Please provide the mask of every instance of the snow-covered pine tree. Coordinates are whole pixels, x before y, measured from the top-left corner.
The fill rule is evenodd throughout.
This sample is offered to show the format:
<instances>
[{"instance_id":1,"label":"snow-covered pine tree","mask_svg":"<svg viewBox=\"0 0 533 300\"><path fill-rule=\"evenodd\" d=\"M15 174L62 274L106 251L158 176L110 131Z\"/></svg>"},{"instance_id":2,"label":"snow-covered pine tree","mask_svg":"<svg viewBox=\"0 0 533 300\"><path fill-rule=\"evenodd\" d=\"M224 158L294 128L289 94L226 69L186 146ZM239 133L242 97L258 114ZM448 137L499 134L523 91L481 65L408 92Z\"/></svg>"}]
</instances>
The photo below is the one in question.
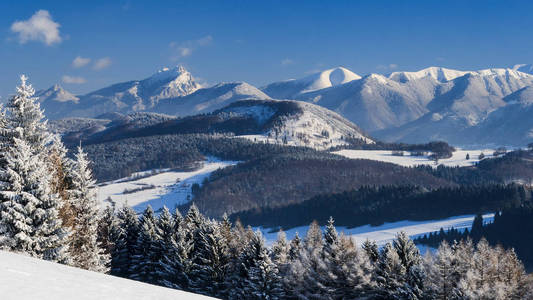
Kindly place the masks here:
<instances>
[{"instance_id":1,"label":"snow-covered pine tree","mask_svg":"<svg viewBox=\"0 0 533 300\"><path fill-rule=\"evenodd\" d=\"M296 232L294 237L291 241L289 247L289 260L292 261L293 261L299 258L299 256L302 250L303 244L301 239L299 236L298 232Z\"/></svg>"},{"instance_id":2,"label":"snow-covered pine tree","mask_svg":"<svg viewBox=\"0 0 533 300\"><path fill-rule=\"evenodd\" d=\"M424 261L425 269L428 276L427 280L426 293L437 299L450 299L454 296L454 291L458 283L456 274L454 253L452 249L446 241L442 241L435 256L429 254L425 256Z\"/></svg>"},{"instance_id":3,"label":"snow-covered pine tree","mask_svg":"<svg viewBox=\"0 0 533 300\"><path fill-rule=\"evenodd\" d=\"M0 243L2 247L16 251L22 251L34 256L49 260L68 263L68 257L66 253L68 230L62 227L61 221L58 217L61 202L57 194L53 192L51 185L50 165L47 148L51 136L47 128L46 122L34 95L34 91L25 76L21 76L21 85L17 87L17 94L8 101L8 113L5 119L1 121L0 140L2 144L3 156L0 168L0 179L2 183L0 187Z\"/></svg>"},{"instance_id":4,"label":"snow-covered pine tree","mask_svg":"<svg viewBox=\"0 0 533 300\"><path fill-rule=\"evenodd\" d=\"M185 290L189 290L191 283L189 277L192 267L192 262L191 257L193 249L193 241L187 237L186 231L184 227L184 223L179 210L176 209L170 221L168 219L168 210L164 207L159 219L159 223L163 253L163 257L161 261L161 267L160 284L167 287ZM174 227L170 233L169 223Z\"/></svg>"},{"instance_id":5,"label":"snow-covered pine tree","mask_svg":"<svg viewBox=\"0 0 533 300\"><path fill-rule=\"evenodd\" d=\"M423 284L426 276L422 264L422 258L418 249L414 243L404 231L397 234L396 238L393 242L393 246L398 255L399 258L406 271L406 279L405 277L406 284L403 290L404 296L408 298L421 298L423 294L424 288Z\"/></svg>"},{"instance_id":6,"label":"snow-covered pine tree","mask_svg":"<svg viewBox=\"0 0 533 300\"><path fill-rule=\"evenodd\" d=\"M328 270L327 274L331 281L330 285L334 288L330 298L337 299L357 299L362 298L368 295L373 287L373 283L371 281L372 267L365 253L358 249L353 240L349 237L342 234L338 237L338 241L333 246L331 250L332 254L325 258L328 265Z\"/></svg>"},{"instance_id":7,"label":"snow-covered pine tree","mask_svg":"<svg viewBox=\"0 0 533 300\"><path fill-rule=\"evenodd\" d=\"M374 269L374 274L373 279L376 283L373 295L379 299L402 299L402 295L401 292L405 284L406 270L394 248L391 243L387 243L380 252L379 258Z\"/></svg>"},{"instance_id":8,"label":"snow-covered pine tree","mask_svg":"<svg viewBox=\"0 0 533 300\"><path fill-rule=\"evenodd\" d=\"M227 274L229 266L229 255L227 242L220 231L220 224L212 220L205 220L198 228L195 235L194 251L195 255L191 272L192 291L212 296L222 296L226 291L225 283L227 282Z\"/></svg>"},{"instance_id":9,"label":"snow-covered pine tree","mask_svg":"<svg viewBox=\"0 0 533 300\"><path fill-rule=\"evenodd\" d=\"M130 277L132 279L154 284L160 282L160 268L160 262L163 256L163 252L162 245L160 241L160 231L153 210L149 204L148 206L144 211L140 223L140 229L137 241L134 247L134 253L131 258Z\"/></svg>"},{"instance_id":10,"label":"snow-covered pine tree","mask_svg":"<svg viewBox=\"0 0 533 300\"><path fill-rule=\"evenodd\" d=\"M281 279L276 266L271 260L263 238L260 232L258 230L246 247L240 260L245 266L246 262L250 263L247 267L247 275L244 280L244 286L243 290L244 294L247 299L256 299L260 300L267 299L282 299L284 296Z\"/></svg>"},{"instance_id":11,"label":"snow-covered pine tree","mask_svg":"<svg viewBox=\"0 0 533 300\"><path fill-rule=\"evenodd\" d=\"M71 189L69 191L69 196L73 211L75 215L72 234L70 238L69 249L69 253L71 257L73 266L93 271L102 272L107 272L107 267L110 257L105 254L103 249L97 240L98 236L98 230L99 214L96 196L95 184L86 154L81 147L78 147L75 157L76 159L73 167L70 171L72 179Z\"/></svg>"},{"instance_id":12,"label":"snow-covered pine tree","mask_svg":"<svg viewBox=\"0 0 533 300\"><path fill-rule=\"evenodd\" d=\"M370 241L368 238L362 245L362 249L363 249L370 260L371 263L373 264L377 262L379 257L379 249L377 243L374 241Z\"/></svg>"},{"instance_id":13,"label":"snow-covered pine tree","mask_svg":"<svg viewBox=\"0 0 533 300\"><path fill-rule=\"evenodd\" d=\"M103 252L109 259L106 266L109 269L111 265L111 261L110 261L114 248L115 242L118 238L120 230L113 206L108 206L100 213L97 231L97 241L100 246L103 250Z\"/></svg>"},{"instance_id":14,"label":"snow-covered pine tree","mask_svg":"<svg viewBox=\"0 0 533 300\"><path fill-rule=\"evenodd\" d=\"M334 299L351 299L360 298L369 289L370 275L370 265L367 258L360 253L352 239L343 235L339 236L335 228L333 218L330 218L326 227L324 234L324 240L323 255L325 269L320 271L319 275L322 275L319 279L326 292L327 297Z\"/></svg>"},{"instance_id":15,"label":"snow-covered pine tree","mask_svg":"<svg viewBox=\"0 0 533 300\"><path fill-rule=\"evenodd\" d=\"M287 266L289 262L289 254L290 246L287 240L285 232L281 229L278 233L276 242L272 246L271 251L271 255L272 261L276 264L281 274L285 273L283 271Z\"/></svg>"},{"instance_id":16,"label":"snow-covered pine tree","mask_svg":"<svg viewBox=\"0 0 533 300\"><path fill-rule=\"evenodd\" d=\"M324 298L330 290L329 287L325 286L322 279L326 277L324 272L328 269L322 254L324 243L321 230L317 222L313 221L310 225L305 238L302 249L298 257L291 265L285 281L285 286L292 285L292 292L294 297L307 299Z\"/></svg>"},{"instance_id":17,"label":"snow-covered pine tree","mask_svg":"<svg viewBox=\"0 0 533 300\"><path fill-rule=\"evenodd\" d=\"M135 248L140 230L138 217L135 212L131 207L125 205L122 209L117 212L118 229L118 233L115 234L116 238L111 259L111 274L116 276L125 277L129 277L132 264L131 258L135 253Z\"/></svg>"}]
</instances>

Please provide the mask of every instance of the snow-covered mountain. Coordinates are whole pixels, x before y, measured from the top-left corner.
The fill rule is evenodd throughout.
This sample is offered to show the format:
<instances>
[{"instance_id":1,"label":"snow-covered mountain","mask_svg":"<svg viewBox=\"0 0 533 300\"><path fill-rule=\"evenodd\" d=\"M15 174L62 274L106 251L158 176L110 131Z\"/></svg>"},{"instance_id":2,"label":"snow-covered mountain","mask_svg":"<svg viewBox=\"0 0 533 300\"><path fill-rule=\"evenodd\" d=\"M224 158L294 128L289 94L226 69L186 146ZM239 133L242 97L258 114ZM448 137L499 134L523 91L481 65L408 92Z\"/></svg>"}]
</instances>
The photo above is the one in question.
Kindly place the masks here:
<instances>
[{"instance_id":1,"label":"snow-covered mountain","mask_svg":"<svg viewBox=\"0 0 533 300\"><path fill-rule=\"evenodd\" d=\"M71 101L76 102L80 99L73 94L65 90L62 86L56 84L49 88L49 89L37 91L35 94L36 97L38 97L41 103L52 101L60 102L61 103Z\"/></svg>"},{"instance_id":2,"label":"snow-covered mountain","mask_svg":"<svg viewBox=\"0 0 533 300\"><path fill-rule=\"evenodd\" d=\"M197 90L195 93L182 97L162 100L151 111L180 116L187 116L202 113L208 113L221 108L236 101L254 99L269 99L271 98L255 87L245 82L234 82L232 83L221 83L211 87Z\"/></svg>"},{"instance_id":3,"label":"snow-covered mountain","mask_svg":"<svg viewBox=\"0 0 533 300\"><path fill-rule=\"evenodd\" d=\"M497 126L494 122L508 119L510 123L518 121L505 117L513 109L503 109L511 104L504 98L524 88L533 86L533 65L517 65L512 68L488 69L472 71L455 70L439 67L431 67L413 72L394 72L388 75L372 74L362 77L343 67L330 69L301 78L269 84L260 90L244 82L222 83L209 87L201 87L184 67L166 68L143 80L120 83L80 96L75 96L58 86L39 92L40 100L48 118L55 119L70 117L93 117L114 112L125 114L136 112L155 112L183 117L212 112L237 101L248 100L283 99L298 100L319 105L337 113L354 123L373 136L388 141L421 142L438 139L450 142L465 141L469 144L478 144L485 140L476 136L491 136L481 131L485 128ZM486 120L493 125L482 125Z\"/></svg>"},{"instance_id":4,"label":"snow-covered mountain","mask_svg":"<svg viewBox=\"0 0 533 300\"><path fill-rule=\"evenodd\" d=\"M381 131L372 132L377 137L389 141L399 141L415 143L431 140L444 140L449 142L463 145L497 143L497 137L482 140L474 137L478 135L493 136L492 132L481 132L482 124L493 114L505 114L506 110L501 110L509 104L505 97L528 86L533 86L533 76L510 69L489 69L475 72L471 72L436 86L434 98L426 106L427 112L415 120L396 127L392 127ZM501 116L500 120L507 119L517 125L519 121L508 116ZM479 133L473 135L474 131Z\"/></svg>"},{"instance_id":5,"label":"snow-covered mountain","mask_svg":"<svg viewBox=\"0 0 533 300\"><path fill-rule=\"evenodd\" d=\"M531 65L518 65L513 68L503 69L488 69L473 71L463 71L437 67L431 67L415 72L394 72L388 75L372 74L340 84L327 86L317 89L306 89L302 83L310 81L308 76L302 79L270 84L262 90L272 97L282 96L317 104L334 111L360 126L374 136L388 141L425 142L429 140L441 139L451 142L465 139L469 144L478 142L462 136L488 118L490 114L506 106L505 97L525 87L533 86L533 75L526 73L532 70ZM283 94L284 88L287 93Z\"/></svg>"},{"instance_id":6,"label":"snow-covered mountain","mask_svg":"<svg viewBox=\"0 0 533 300\"><path fill-rule=\"evenodd\" d=\"M47 91L39 92L41 107L44 108L49 119L57 119L71 117L78 117L93 118L103 114L116 112L126 114L137 112L159 112L184 116L210 112L235 101L246 99L269 99L269 97L256 88L244 82L228 83L223 83L210 87L203 88L186 69L180 66L172 69L164 68L148 78L137 81L131 81L115 84L84 95L74 96L58 86L53 87Z\"/></svg>"},{"instance_id":7,"label":"snow-covered mountain","mask_svg":"<svg viewBox=\"0 0 533 300\"><path fill-rule=\"evenodd\" d=\"M336 113L317 105L298 101L266 100L268 101L241 101L216 112L217 115L229 118L243 118L252 119L259 125L256 132L245 134L241 136L257 141L312 147L318 149L325 149L345 143L348 138L362 140L367 143L375 143L359 127Z\"/></svg>"},{"instance_id":8,"label":"snow-covered mountain","mask_svg":"<svg viewBox=\"0 0 533 300\"><path fill-rule=\"evenodd\" d=\"M309 92L340 85L360 78L362 77L345 68L341 67L338 67L315 73L300 79L293 79L285 81L272 83L262 88L261 90L273 98L278 99L295 99L300 95Z\"/></svg>"},{"instance_id":9,"label":"snow-covered mountain","mask_svg":"<svg viewBox=\"0 0 533 300\"><path fill-rule=\"evenodd\" d=\"M76 144L81 140L87 143L96 143L124 138L166 134L219 133L230 134L259 142L275 143L291 145L312 147L318 149L325 149L342 144L355 139L367 143L375 143L359 127L338 114L320 106L299 101L289 100L258 100L254 99L234 102L220 109L208 114L202 114L181 118L161 114L141 112L119 117L114 120L79 118L73 118L51 121L50 124L54 131L62 134L66 144Z\"/></svg>"},{"instance_id":10,"label":"snow-covered mountain","mask_svg":"<svg viewBox=\"0 0 533 300\"><path fill-rule=\"evenodd\" d=\"M165 288L140 282L67 266L22 255L4 251L0 251L0 276L2 299L32 300L37 299L76 299L80 300L89 299L111 300L162 299L192 299L205 300L213 298L173 289Z\"/></svg>"}]
</instances>

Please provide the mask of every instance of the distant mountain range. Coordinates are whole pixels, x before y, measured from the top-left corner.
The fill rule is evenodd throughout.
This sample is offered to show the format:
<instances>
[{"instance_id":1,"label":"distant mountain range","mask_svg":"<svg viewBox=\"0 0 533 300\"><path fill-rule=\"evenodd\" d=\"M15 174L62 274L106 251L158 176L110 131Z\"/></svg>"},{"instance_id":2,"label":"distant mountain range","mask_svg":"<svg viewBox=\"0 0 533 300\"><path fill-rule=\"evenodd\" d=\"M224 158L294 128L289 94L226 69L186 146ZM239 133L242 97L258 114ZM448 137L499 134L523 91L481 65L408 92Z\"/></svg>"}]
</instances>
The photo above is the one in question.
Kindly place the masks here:
<instances>
[{"instance_id":1,"label":"distant mountain range","mask_svg":"<svg viewBox=\"0 0 533 300\"><path fill-rule=\"evenodd\" d=\"M113 112L124 114L139 112L154 112L182 117L214 112L240 100L261 100L284 99L303 101L321 106L339 114L372 136L385 141L396 141L418 143L434 140L442 140L458 145L470 146L484 144L522 146L533 141L533 122L531 116L533 101L533 65L517 65L511 68L464 71L433 67L414 72L394 72L387 75L373 74L361 76L343 67L330 69L301 78L272 83L259 89L244 82L222 83L207 87L200 85L189 72L182 67L164 69L145 79L120 83L83 95L74 95L57 85L37 93L49 119L59 119L67 117L78 117L93 118Z\"/></svg>"},{"instance_id":2,"label":"distant mountain range","mask_svg":"<svg viewBox=\"0 0 533 300\"><path fill-rule=\"evenodd\" d=\"M127 115L116 113L101 116L97 119L89 118L67 118L59 120L51 120L50 125L52 130L63 135L63 139L67 144L75 145L82 141L86 143L100 143L118 139L177 133L182 134L215 133L230 134L257 141L298 146L307 146L317 149L327 149L344 143L348 139L356 139L366 143L375 142L363 133L361 129L341 116L320 106L299 101L286 100L282 101L272 100L244 100L235 102L211 113L179 118L167 115L145 112L140 112Z\"/></svg>"}]
</instances>

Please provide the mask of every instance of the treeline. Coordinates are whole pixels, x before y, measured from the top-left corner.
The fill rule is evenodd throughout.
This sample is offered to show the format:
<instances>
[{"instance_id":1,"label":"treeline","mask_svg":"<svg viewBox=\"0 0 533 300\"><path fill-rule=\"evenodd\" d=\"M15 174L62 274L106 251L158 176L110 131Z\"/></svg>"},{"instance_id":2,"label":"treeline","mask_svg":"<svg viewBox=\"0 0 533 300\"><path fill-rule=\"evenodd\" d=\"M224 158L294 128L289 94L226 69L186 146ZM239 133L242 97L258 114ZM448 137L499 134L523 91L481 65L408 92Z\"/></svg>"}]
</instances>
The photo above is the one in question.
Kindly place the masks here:
<instances>
[{"instance_id":1,"label":"treeline","mask_svg":"<svg viewBox=\"0 0 533 300\"><path fill-rule=\"evenodd\" d=\"M325 224L330 215L335 215L338 225L349 227L361 226L367 224L375 225L402 220L427 220L444 218L457 215L496 211L503 209L522 206L531 202L531 191L519 185L511 184L509 185L494 185L442 187L430 190L419 186L364 186L360 188L340 193L318 195L306 201L279 207L264 207L236 213L231 216L232 220L240 219L243 223L255 226L291 228L307 224L313 220L317 220L321 224Z\"/></svg>"},{"instance_id":2,"label":"treeline","mask_svg":"<svg viewBox=\"0 0 533 300\"><path fill-rule=\"evenodd\" d=\"M297 235L291 240L287 240L282 231L272 246L267 247L261 233L242 226L240 222L232 224L227 217L217 221L203 217L194 204L183 218L177 209L173 215L164 207L158 218L149 206L139 219L131 208L125 206L114 215L111 209L107 210L102 224L109 224L101 239L107 241L108 251L111 255L111 274L146 282L226 299L495 299L527 299L533 296L533 282L512 250L505 250L501 247L491 248L484 239L475 245L469 240L450 245L443 243L436 253L422 257L414 243L403 233L399 233L394 241L381 248L374 242L366 241L361 248L357 247L353 239L337 232L331 218L323 232L315 221L302 239Z\"/></svg>"},{"instance_id":3,"label":"treeline","mask_svg":"<svg viewBox=\"0 0 533 300\"><path fill-rule=\"evenodd\" d=\"M193 134L189 135L158 135L113 141L104 143L86 145L85 149L93 162L95 177L100 181L111 180L126 177L135 172L161 168L170 168L187 169L198 167L197 163L205 160L205 156L213 156L221 159L243 161L254 159L258 157L278 155L282 154L289 155L297 159L303 155L328 159L339 159L340 157L327 153L314 150L310 148L257 143L245 139L216 135Z\"/></svg>"},{"instance_id":4,"label":"treeline","mask_svg":"<svg viewBox=\"0 0 533 300\"><path fill-rule=\"evenodd\" d=\"M507 152L507 153L498 157L489 159L484 159L480 161L475 165L470 167L449 167L440 165L436 168L429 166L417 166L416 168L431 174L437 177L454 182L458 184L468 185L479 184L498 183L521 182L529 184L533 184L533 151L519 150Z\"/></svg>"},{"instance_id":5,"label":"treeline","mask_svg":"<svg viewBox=\"0 0 533 300\"><path fill-rule=\"evenodd\" d=\"M315 196L326 193L337 193L358 188L367 185L401 185L418 186L428 189L432 189L444 186L453 186L454 184L421 171L383 162L368 160L356 160L335 156L330 159L326 157L303 155L272 155L250 160L231 167L218 170L212 173L209 179L194 196L194 201L203 213L211 217L219 217L224 213L232 214L241 211L253 209L280 207L305 201Z\"/></svg>"},{"instance_id":6,"label":"treeline","mask_svg":"<svg viewBox=\"0 0 533 300\"><path fill-rule=\"evenodd\" d=\"M470 238L475 241L477 241L484 237L493 245L499 244L505 247L514 248L519 257L523 260L528 270L533 270L533 222L530 221L533 219L533 209L531 205L526 205L521 207L506 209L495 214L493 223L484 224L483 219L481 215L476 216L471 231L467 230L462 231L452 228L449 230L442 229L438 232L432 233L416 239L415 242L433 247L435 247L443 241L451 242L455 240Z\"/></svg>"},{"instance_id":7,"label":"treeline","mask_svg":"<svg viewBox=\"0 0 533 300\"><path fill-rule=\"evenodd\" d=\"M380 141L376 141L372 144L367 144L364 140L345 137L344 139L347 143L347 144L334 147L329 150L331 151L342 150L342 149L365 150L387 150L398 151L421 152L431 152L435 158L442 159L451 157L453 153L456 149L447 143L442 141L435 141L424 144L389 143Z\"/></svg>"}]
</instances>

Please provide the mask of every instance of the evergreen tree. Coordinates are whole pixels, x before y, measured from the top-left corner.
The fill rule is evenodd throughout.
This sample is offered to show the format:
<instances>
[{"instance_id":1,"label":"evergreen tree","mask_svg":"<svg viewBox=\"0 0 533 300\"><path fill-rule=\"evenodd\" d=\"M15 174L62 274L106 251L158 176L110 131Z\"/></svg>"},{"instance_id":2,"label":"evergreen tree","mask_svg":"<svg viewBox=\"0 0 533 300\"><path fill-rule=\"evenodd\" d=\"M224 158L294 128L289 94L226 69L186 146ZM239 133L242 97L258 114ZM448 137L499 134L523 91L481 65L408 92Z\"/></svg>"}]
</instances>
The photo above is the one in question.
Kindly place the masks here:
<instances>
[{"instance_id":1,"label":"evergreen tree","mask_svg":"<svg viewBox=\"0 0 533 300\"><path fill-rule=\"evenodd\" d=\"M202 223L197 230L194 247L195 255L191 272L192 290L198 293L214 296L220 296L226 291L225 284L227 280L227 273L229 266L229 256L227 243L220 231L220 224L214 221L209 220Z\"/></svg>"},{"instance_id":2,"label":"evergreen tree","mask_svg":"<svg viewBox=\"0 0 533 300\"><path fill-rule=\"evenodd\" d=\"M168 219L168 210L164 207L159 220L161 232L161 239L163 251L162 265L161 284L165 286L184 290L188 290L191 284L189 276L192 269L192 261L191 257L193 249L193 240L188 238L184 225L183 219L177 209L169 222ZM174 227L170 232L169 223Z\"/></svg>"},{"instance_id":3,"label":"evergreen tree","mask_svg":"<svg viewBox=\"0 0 533 300\"><path fill-rule=\"evenodd\" d=\"M124 205L124 207L118 212L117 217L118 222L117 233L114 234L116 238L111 261L111 274L116 276L125 277L129 277L131 273L130 271L132 267L132 258L135 253L135 249L139 235L140 228L139 225L139 221L135 212L131 207Z\"/></svg>"},{"instance_id":4,"label":"evergreen tree","mask_svg":"<svg viewBox=\"0 0 533 300\"><path fill-rule=\"evenodd\" d=\"M303 244L299 236L298 232L296 232L294 238L291 240L289 248L289 260L292 261L298 259L303 248Z\"/></svg>"},{"instance_id":5,"label":"evergreen tree","mask_svg":"<svg viewBox=\"0 0 533 300\"><path fill-rule=\"evenodd\" d=\"M376 263L378 261L379 255L379 249L377 243L374 241L367 240L363 243L362 248L366 253L372 264Z\"/></svg>"},{"instance_id":6,"label":"evergreen tree","mask_svg":"<svg viewBox=\"0 0 533 300\"><path fill-rule=\"evenodd\" d=\"M134 248L134 252L131 258L130 277L132 279L154 284L160 282L159 274L160 276L160 262L163 256L160 239L160 231L153 210L150 205L144 210L140 223L140 228L137 240Z\"/></svg>"},{"instance_id":7,"label":"evergreen tree","mask_svg":"<svg viewBox=\"0 0 533 300\"><path fill-rule=\"evenodd\" d=\"M284 269L289 262L290 257L289 256L290 246L287 240L285 232L281 229L278 233L276 242L272 245L271 254L272 260L280 269Z\"/></svg>"},{"instance_id":8,"label":"evergreen tree","mask_svg":"<svg viewBox=\"0 0 533 300\"><path fill-rule=\"evenodd\" d=\"M248 270L247 276L245 280L246 284L244 289L245 295L251 296L250 299L282 299L284 295L280 277L276 265L272 262L268 253L268 250L264 244L264 241L260 232L257 232L244 252L244 256L249 256L242 261L251 261L253 262Z\"/></svg>"},{"instance_id":9,"label":"evergreen tree","mask_svg":"<svg viewBox=\"0 0 533 300\"><path fill-rule=\"evenodd\" d=\"M109 258L104 252L104 250L98 242L98 223L99 219L96 195L95 185L86 155L81 147L78 147L75 164L71 171L72 181L72 187L69 191L70 200L75 216L73 227L73 233L70 238L69 251L72 261L73 266L93 271L102 272L106 272Z\"/></svg>"},{"instance_id":10,"label":"evergreen tree","mask_svg":"<svg viewBox=\"0 0 533 300\"><path fill-rule=\"evenodd\" d=\"M120 230L117 223L118 222L113 207L109 206L104 209L101 213L99 219L97 231L97 241L103 251L103 254L110 258L108 259L106 266L109 269L111 265L111 258L115 244L115 242L118 238Z\"/></svg>"},{"instance_id":11,"label":"evergreen tree","mask_svg":"<svg viewBox=\"0 0 533 300\"><path fill-rule=\"evenodd\" d=\"M376 286L374 292L377 297L383 299L402 299L402 291L405 284L406 271L405 267L402 263L400 258L391 243L387 243L384 248L380 251L380 255L375 267L374 280L376 282Z\"/></svg>"},{"instance_id":12,"label":"evergreen tree","mask_svg":"<svg viewBox=\"0 0 533 300\"><path fill-rule=\"evenodd\" d=\"M3 151L0 168L0 179L2 183L0 187L0 247L11 250L25 252L36 257L65 263L69 262L66 250L68 231L64 228L58 216L61 206L61 202L57 194L53 193L51 184L52 180L46 147L50 140L50 135L47 129L46 122L34 95L34 91L31 85L27 84L25 76L21 76L21 85L17 87L17 94L9 100L8 105L9 114L0 123L0 139Z\"/></svg>"}]
</instances>

